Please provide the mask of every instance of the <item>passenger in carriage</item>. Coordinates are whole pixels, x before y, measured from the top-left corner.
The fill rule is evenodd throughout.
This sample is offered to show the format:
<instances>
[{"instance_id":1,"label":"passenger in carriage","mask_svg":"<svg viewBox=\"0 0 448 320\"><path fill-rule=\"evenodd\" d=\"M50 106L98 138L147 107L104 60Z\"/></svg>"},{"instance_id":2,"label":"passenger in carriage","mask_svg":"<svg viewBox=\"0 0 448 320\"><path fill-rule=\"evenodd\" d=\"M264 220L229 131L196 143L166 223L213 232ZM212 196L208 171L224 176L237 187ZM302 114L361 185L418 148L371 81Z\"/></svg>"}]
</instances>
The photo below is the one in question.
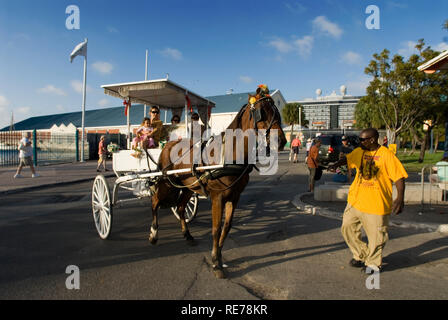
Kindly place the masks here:
<instances>
[{"instance_id":1,"label":"passenger in carriage","mask_svg":"<svg viewBox=\"0 0 448 320\"><path fill-rule=\"evenodd\" d=\"M142 150L158 147L158 144L160 140L163 124L159 117L160 110L155 105L151 109L151 118L144 117L141 127L137 130L136 135L132 142L132 148L135 152L131 155L135 157L140 157Z\"/></svg>"},{"instance_id":2,"label":"passenger in carriage","mask_svg":"<svg viewBox=\"0 0 448 320\"><path fill-rule=\"evenodd\" d=\"M205 126L200 123L199 120L200 118L198 113L194 112L191 116L191 123L190 132L189 134L190 138L193 138L193 128L200 128L200 135L202 141L202 137L205 131Z\"/></svg>"},{"instance_id":3,"label":"passenger in carriage","mask_svg":"<svg viewBox=\"0 0 448 320\"><path fill-rule=\"evenodd\" d=\"M180 140L183 138L182 131L178 126L180 123L180 117L177 115L173 115L173 116L171 119L171 128L168 130L170 131L169 136L169 141L173 141Z\"/></svg>"},{"instance_id":4,"label":"passenger in carriage","mask_svg":"<svg viewBox=\"0 0 448 320\"><path fill-rule=\"evenodd\" d=\"M160 119L160 110L158 106L152 106L150 113L150 125L153 129L152 137L154 140L154 148L158 147L161 140L166 134L163 127L163 123Z\"/></svg>"}]
</instances>

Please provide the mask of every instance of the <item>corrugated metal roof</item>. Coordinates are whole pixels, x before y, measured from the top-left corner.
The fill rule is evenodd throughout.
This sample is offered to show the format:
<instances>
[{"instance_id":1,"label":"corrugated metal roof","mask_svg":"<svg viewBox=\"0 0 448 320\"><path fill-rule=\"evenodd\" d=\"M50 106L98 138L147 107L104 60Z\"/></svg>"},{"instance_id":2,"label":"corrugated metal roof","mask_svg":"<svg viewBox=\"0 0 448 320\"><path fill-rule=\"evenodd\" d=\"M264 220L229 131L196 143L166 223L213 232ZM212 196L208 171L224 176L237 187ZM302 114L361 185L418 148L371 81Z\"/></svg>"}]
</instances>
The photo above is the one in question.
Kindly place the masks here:
<instances>
[{"instance_id":1,"label":"corrugated metal roof","mask_svg":"<svg viewBox=\"0 0 448 320\"><path fill-rule=\"evenodd\" d=\"M77 127L82 127L82 114L80 110L79 112L48 115L44 116L32 117L14 124L16 130L50 129L55 124L59 126L63 124L67 125L71 123ZM124 112L124 107L118 107L90 110L86 110L85 115L85 127L117 126L125 126L127 121ZM130 113L130 123L137 125L141 123L143 117L144 105L132 105ZM9 131L9 126L2 129L1 131ZM163 113L161 117L163 120Z\"/></svg>"}]
</instances>

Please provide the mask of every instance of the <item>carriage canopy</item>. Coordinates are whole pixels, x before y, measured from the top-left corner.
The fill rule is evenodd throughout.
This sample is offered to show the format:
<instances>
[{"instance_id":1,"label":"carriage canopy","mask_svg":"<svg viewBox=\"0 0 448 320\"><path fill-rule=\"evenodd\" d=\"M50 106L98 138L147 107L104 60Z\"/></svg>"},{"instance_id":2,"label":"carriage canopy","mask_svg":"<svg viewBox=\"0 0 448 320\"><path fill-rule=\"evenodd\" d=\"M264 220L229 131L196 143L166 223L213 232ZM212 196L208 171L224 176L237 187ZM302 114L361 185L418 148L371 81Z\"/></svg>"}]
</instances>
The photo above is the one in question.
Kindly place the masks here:
<instances>
[{"instance_id":1,"label":"carriage canopy","mask_svg":"<svg viewBox=\"0 0 448 320\"><path fill-rule=\"evenodd\" d=\"M167 79L160 79L156 80L151 80L136 82L103 85L104 93L122 99L130 99L131 102L136 103L140 103L150 105L156 105L163 109L181 109L185 107L187 102L186 96L187 95L192 107L200 108L215 107L215 103L171 81Z\"/></svg>"}]
</instances>

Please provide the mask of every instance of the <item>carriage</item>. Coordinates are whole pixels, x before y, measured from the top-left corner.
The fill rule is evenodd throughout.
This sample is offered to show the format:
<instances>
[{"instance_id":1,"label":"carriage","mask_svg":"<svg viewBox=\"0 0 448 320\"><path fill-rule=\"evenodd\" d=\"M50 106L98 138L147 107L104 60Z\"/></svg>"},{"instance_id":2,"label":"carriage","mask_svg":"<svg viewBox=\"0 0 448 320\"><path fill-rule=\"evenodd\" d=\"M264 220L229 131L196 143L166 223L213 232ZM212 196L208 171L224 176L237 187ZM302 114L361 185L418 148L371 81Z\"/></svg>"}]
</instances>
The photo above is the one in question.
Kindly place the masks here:
<instances>
[{"instance_id":1,"label":"carriage","mask_svg":"<svg viewBox=\"0 0 448 320\"><path fill-rule=\"evenodd\" d=\"M104 175L97 175L94 181L92 191L92 207L94 222L98 233L101 239L107 239L111 234L113 218L113 210L120 207L129 202L151 198L155 191L154 186L159 178L163 176L189 172L191 169L170 170L162 172L158 166L159 157L162 151L161 147L147 150L138 158L131 156L133 150L120 150L114 151L112 156L113 170L117 178L111 189ZM184 129L181 125L179 129L183 131L183 136L188 137L188 114L194 106L197 109L203 123L207 124L211 109L215 106L213 102L202 97L167 79L107 85L102 86L106 94L118 98L123 99L127 109L127 145L130 149L131 128L130 123L130 112L132 112L132 103L139 103L151 106L157 105L163 111L171 111L173 115L181 116L184 112L185 118ZM199 195L195 192L190 198L185 209L185 219L187 223L193 220L197 212ZM171 209L172 213L179 219L176 200L166 206ZM201 171L223 167L221 165L198 167L194 170ZM124 199L118 198L125 195Z\"/></svg>"},{"instance_id":2,"label":"carriage","mask_svg":"<svg viewBox=\"0 0 448 320\"><path fill-rule=\"evenodd\" d=\"M231 228L234 213L241 194L249 182L249 175L254 168L261 171L256 165L265 163L261 158L268 159L268 172L272 174L271 166L276 169L277 150L281 151L286 143L286 138L281 127L281 117L266 85L259 85L255 94L248 94L248 101L241 109L224 132L203 144L201 140L195 141L196 129L191 140L188 132L188 113L192 106L196 107L203 123L208 125L208 118L214 103L166 79L103 86L105 93L124 100L127 107L133 102L159 106L163 109L171 109L174 114L180 115L185 110L185 135L188 139L175 140L166 144L162 150L151 149L139 160L133 160L127 150L114 154L113 163L117 179L111 193L104 177L100 175L95 179L92 192L93 217L100 237L105 240L110 234L112 223L112 209L129 199L118 201L118 190L124 188L134 193L138 197L151 197L152 221L148 239L154 246L158 240L158 209L170 207L179 220L183 236L189 245L195 245L195 238L190 234L187 222L192 220L196 214L198 194L211 200L212 238L211 264L216 278L226 277L223 267L222 251L225 240ZM196 164L194 148L200 142L199 155L206 155L205 161ZM175 149L185 141L188 145L188 153L179 153ZM249 144L250 135L257 139L261 138L260 144ZM128 112L128 150L130 145L129 114ZM188 163L182 163L181 158L188 159ZM220 138L227 143L220 144ZM235 141L235 148L230 147ZM261 151L268 157L262 156Z\"/></svg>"}]
</instances>

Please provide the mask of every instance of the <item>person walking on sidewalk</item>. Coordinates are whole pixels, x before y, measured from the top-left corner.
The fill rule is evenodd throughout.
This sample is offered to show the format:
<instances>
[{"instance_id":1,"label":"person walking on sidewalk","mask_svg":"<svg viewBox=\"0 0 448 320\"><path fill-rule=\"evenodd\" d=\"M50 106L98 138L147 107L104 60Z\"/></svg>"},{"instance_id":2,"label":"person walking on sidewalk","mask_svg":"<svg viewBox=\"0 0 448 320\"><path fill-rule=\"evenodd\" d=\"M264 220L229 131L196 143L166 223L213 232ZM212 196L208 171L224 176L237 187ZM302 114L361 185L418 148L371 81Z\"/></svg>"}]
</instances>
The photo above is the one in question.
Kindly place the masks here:
<instances>
[{"instance_id":1,"label":"person walking on sidewalk","mask_svg":"<svg viewBox=\"0 0 448 320\"><path fill-rule=\"evenodd\" d=\"M321 145L321 140L317 138L314 143L310 149L309 154L307 158L307 165L309 169L309 188L308 192L314 192L314 188L315 182L316 172L319 167L318 157L319 153L319 149Z\"/></svg>"},{"instance_id":2,"label":"person walking on sidewalk","mask_svg":"<svg viewBox=\"0 0 448 320\"><path fill-rule=\"evenodd\" d=\"M105 137L103 134L100 139L99 146L99 152L98 150L99 158L97 168L97 172L101 172L100 167L102 163L105 172L109 170L106 168L107 150L106 146Z\"/></svg>"},{"instance_id":3,"label":"person walking on sidewalk","mask_svg":"<svg viewBox=\"0 0 448 320\"><path fill-rule=\"evenodd\" d=\"M25 132L27 133L23 133L23 137L19 143L18 147L19 153L19 166L15 175L14 174L14 178L22 178L21 172L24 166L30 166L33 178L41 176L38 173L37 174L33 165L33 158L32 160L33 150L31 140L31 132Z\"/></svg>"},{"instance_id":4,"label":"person walking on sidewalk","mask_svg":"<svg viewBox=\"0 0 448 320\"><path fill-rule=\"evenodd\" d=\"M344 211L341 232L353 256L349 266L363 268L368 268L372 271L379 272L382 266L382 255L383 249L388 239L388 228L390 213L397 214L402 212L404 205L405 180L408 176L403 166L396 156L387 148L378 143L379 135L377 130L373 128L362 130L360 137L360 146L333 165L329 166L329 170L334 171L337 167L347 164L349 169L356 169L356 176L349 190L348 203ZM361 240L361 226L365 230L368 240L368 245ZM392 180L395 184L397 189L397 198L393 202L392 195Z\"/></svg>"},{"instance_id":5,"label":"person walking on sidewalk","mask_svg":"<svg viewBox=\"0 0 448 320\"><path fill-rule=\"evenodd\" d=\"M291 144L292 150L294 154L293 163L298 163L298 157L301 144L301 142L298 135L293 140Z\"/></svg>"}]
</instances>

